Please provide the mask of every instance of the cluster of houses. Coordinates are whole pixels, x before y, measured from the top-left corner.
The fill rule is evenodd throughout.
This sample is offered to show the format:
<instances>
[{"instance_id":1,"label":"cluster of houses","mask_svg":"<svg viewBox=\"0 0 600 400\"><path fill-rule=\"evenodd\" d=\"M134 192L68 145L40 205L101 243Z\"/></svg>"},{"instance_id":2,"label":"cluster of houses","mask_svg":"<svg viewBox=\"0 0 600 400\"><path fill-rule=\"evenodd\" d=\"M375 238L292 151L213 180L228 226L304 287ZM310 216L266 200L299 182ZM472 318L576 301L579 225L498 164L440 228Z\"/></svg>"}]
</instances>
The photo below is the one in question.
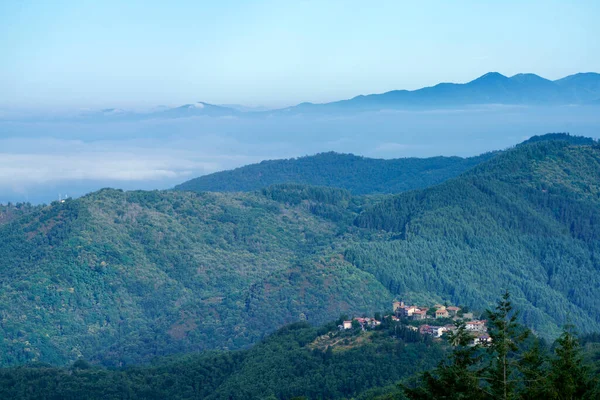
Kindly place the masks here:
<instances>
[{"instance_id":1,"label":"cluster of houses","mask_svg":"<svg viewBox=\"0 0 600 400\"><path fill-rule=\"evenodd\" d=\"M423 320L428 318L428 314L429 308L412 305L405 305L403 301L395 301L393 304L393 309L394 313L397 318L403 318L415 320ZM434 315L436 319L441 318L455 318L461 309L455 306L448 306L448 307L438 304L434 306L435 310ZM466 313L467 316L463 315L463 319L472 319L473 317L472 313Z\"/></svg>"},{"instance_id":2,"label":"cluster of houses","mask_svg":"<svg viewBox=\"0 0 600 400\"><path fill-rule=\"evenodd\" d=\"M461 309L455 306L446 306L437 304L433 307L435 311L430 312L430 308L404 304L401 300L393 302L393 313L391 316L392 320L399 322L405 320L410 320L419 321L429 319L437 319L446 318L455 320L462 319L465 323L465 329L471 333L473 337L472 345L489 343L491 340L487 332L486 320L475 320L472 313L459 313ZM438 339L448 332L454 332L457 327L453 324L448 324L441 326L424 324L419 326L420 327L408 325L408 328L413 329L423 335L430 335ZM374 318L357 318L350 320L346 320L339 326L340 330L345 330L352 329L354 320L363 330L377 326L382 323Z\"/></svg>"},{"instance_id":3,"label":"cluster of houses","mask_svg":"<svg viewBox=\"0 0 600 400\"><path fill-rule=\"evenodd\" d=\"M340 327L340 328L345 330L353 328L352 327L352 325L353 321L357 321L357 322L364 331L368 326L368 328L372 328L377 326L381 324L381 321L379 321L374 318L367 318L369 317L363 318L357 317L352 320L345 320Z\"/></svg>"},{"instance_id":4,"label":"cluster of houses","mask_svg":"<svg viewBox=\"0 0 600 400\"><path fill-rule=\"evenodd\" d=\"M467 322L465 326L467 331L471 333L473 345L491 343L491 338L487 333L486 320L481 320L479 321L473 321ZM425 335L430 335L436 338L441 338L446 332L455 332L457 328L452 324L441 326L432 326L424 324L418 327L420 334Z\"/></svg>"},{"instance_id":5,"label":"cluster of houses","mask_svg":"<svg viewBox=\"0 0 600 400\"><path fill-rule=\"evenodd\" d=\"M461 319L465 321L465 329L473 335L473 344L482 344L489 343L491 339L487 333L486 320L477 320L473 319L473 313L461 313L459 318L460 308L455 306L446 306L439 304L434 305L435 312L431 313L431 318L439 319L442 318L450 318L454 320ZM402 318L414 320L423 320L428 318L429 308L412 305L407 305L400 301L395 301L393 304L394 317L398 320ZM437 338L441 337L447 332L454 332L457 327L453 324L449 324L442 326L433 326L425 324L418 328L420 333L424 335L430 335Z\"/></svg>"}]
</instances>

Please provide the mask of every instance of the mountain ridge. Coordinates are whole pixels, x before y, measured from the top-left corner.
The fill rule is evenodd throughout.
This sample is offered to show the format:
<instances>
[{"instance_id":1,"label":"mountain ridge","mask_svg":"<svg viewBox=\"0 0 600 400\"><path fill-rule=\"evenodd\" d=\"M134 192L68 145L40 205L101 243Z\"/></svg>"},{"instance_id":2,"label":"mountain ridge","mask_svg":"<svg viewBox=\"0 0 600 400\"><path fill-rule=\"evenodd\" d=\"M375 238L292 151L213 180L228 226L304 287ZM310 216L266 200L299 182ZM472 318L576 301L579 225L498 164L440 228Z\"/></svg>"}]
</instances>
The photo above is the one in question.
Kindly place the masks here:
<instances>
[{"instance_id":1,"label":"mountain ridge","mask_svg":"<svg viewBox=\"0 0 600 400\"><path fill-rule=\"evenodd\" d=\"M471 157L446 157L379 159L343 153L329 152L318 153L314 155L287 159L265 160L261 162L197 177L175 186L174 190L229 192L258 190L270 185L288 183L345 188L355 195L397 193L432 186L459 175L467 170L496 156L503 151L494 151ZM561 133L551 133L542 135L535 135L516 146L541 141L566 141L572 144L592 145L596 143L594 139Z\"/></svg>"},{"instance_id":2,"label":"mountain ridge","mask_svg":"<svg viewBox=\"0 0 600 400\"><path fill-rule=\"evenodd\" d=\"M381 93L362 94L346 99L323 103L302 102L296 105L282 108L265 110L239 105L218 105L201 101L167 109L142 113L107 108L108 112L89 112L79 115L79 119L104 120L131 120L164 119L198 117L225 117L254 118L291 115L312 114L374 112L388 109L413 110L491 105L526 105L530 106L595 105L600 96L600 74L593 72L577 73L552 81L532 73L521 73L508 77L498 72L489 72L466 83L454 83L444 82L431 86L413 90L396 89Z\"/></svg>"},{"instance_id":3,"label":"mountain ridge","mask_svg":"<svg viewBox=\"0 0 600 400\"><path fill-rule=\"evenodd\" d=\"M318 104L314 103L303 103L283 110L287 112L303 112L324 109L341 110L345 108L351 109L374 110L388 108L416 108L495 104L508 104L553 105L577 103L584 103L592 100L599 90L600 74L596 73L583 73L575 74L553 81L546 79L534 74L516 74L510 78L497 72L489 72L479 77L466 83L443 83L410 91L406 90L394 90L378 94L359 95L350 99ZM540 84L544 85L545 92L541 94L537 93ZM482 88L488 91L482 93Z\"/></svg>"},{"instance_id":4,"label":"mountain ridge","mask_svg":"<svg viewBox=\"0 0 600 400\"><path fill-rule=\"evenodd\" d=\"M592 145L573 144L563 140L539 140L513 148L457 177L431 188L394 195L358 215L356 222L359 227L390 232L396 239L386 243L361 245L346 254L346 259L374 274L388 287L397 287L396 291L410 291L412 286L428 286L432 292L461 293L458 297L464 300L473 289L462 284L465 265L473 274L469 279L483 297L472 301L485 303L485 293L491 293L500 281L520 299L531 299L522 304L523 317L539 330L547 332L554 330L548 322L560 315L561 324L572 318L590 318L589 325L600 326L600 316L596 311L598 306L593 299L580 297L580 291L590 291L598 283L597 273L600 263L596 256L598 251L599 193L596 183L600 177L600 148L596 142ZM508 282L521 280L516 287ZM481 278L476 278L476 271L482 272ZM452 263L448 257L457 258Z\"/></svg>"},{"instance_id":5,"label":"mountain ridge","mask_svg":"<svg viewBox=\"0 0 600 400\"><path fill-rule=\"evenodd\" d=\"M283 183L247 193L221 193L170 191L128 192L106 189L72 200L24 210L9 210L7 222L0 225L0 335L0 363L6 366L41 361L62 365L82 357L108 366L129 365L161 355L200 350L245 348L282 325L303 319L316 325L346 314L368 314L388 308L394 298L426 304L447 302L482 309L494 303L503 288L509 288L522 312L521 320L543 337L555 338L561 325L569 320L583 332L600 330L599 305L595 289L600 283L599 237L600 213L600 147L567 135L551 135L511 148L436 186L392 195L356 196L343 189Z\"/></svg>"},{"instance_id":6,"label":"mountain ridge","mask_svg":"<svg viewBox=\"0 0 600 400\"><path fill-rule=\"evenodd\" d=\"M262 162L198 177L176 186L174 190L209 191L246 191L257 190L273 184L292 183L338 187L350 190L354 194L376 194L391 193L427 187L459 174L477 164L493 157L497 152L491 152L468 158L455 157L403 158L386 160L333 152L327 152L309 156L279 160L266 160Z\"/></svg>"}]
</instances>

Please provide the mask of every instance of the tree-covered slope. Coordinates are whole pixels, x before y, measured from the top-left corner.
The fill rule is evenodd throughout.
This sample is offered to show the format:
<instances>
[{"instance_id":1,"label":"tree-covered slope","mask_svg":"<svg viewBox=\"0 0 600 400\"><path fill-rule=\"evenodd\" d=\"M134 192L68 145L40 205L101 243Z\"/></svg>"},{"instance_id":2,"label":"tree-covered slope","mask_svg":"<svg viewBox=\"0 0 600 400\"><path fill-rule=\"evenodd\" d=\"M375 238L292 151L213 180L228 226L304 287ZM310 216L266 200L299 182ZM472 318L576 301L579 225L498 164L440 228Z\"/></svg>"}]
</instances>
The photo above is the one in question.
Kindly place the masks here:
<instances>
[{"instance_id":1,"label":"tree-covered slope","mask_svg":"<svg viewBox=\"0 0 600 400\"><path fill-rule=\"evenodd\" d=\"M389 293L371 276L348 263L330 249L341 229L335 223L310 211L311 203L315 211L344 197L343 190L311 189L310 196L321 196L321 200L310 203L306 196L302 204L287 205L268 198L274 194L260 193L237 195L173 192L126 192L106 189L76 200L57 202L0 226L0 364L12 364L35 360L61 364L80 357L117 365L141 361L156 355L215 348L230 349L246 346L279 326L304 318L313 323L321 323L345 312L362 312L380 309L390 301Z\"/></svg>"},{"instance_id":2,"label":"tree-covered slope","mask_svg":"<svg viewBox=\"0 0 600 400\"><path fill-rule=\"evenodd\" d=\"M296 396L313 399L338 399L355 397L375 388L387 386L416 373L433 367L444 356L445 348L425 337L407 338L392 336L394 330L338 332L334 323L317 329L305 323L297 323L283 328L248 350L190 355L156 360L150 365L108 370L91 366L83 361L77 361L71 367L60 368L37 364L29 366L0 369L0 397L4 399L14 398L25 399L207 399L290 399ZM321 336L330 334L349 345L331 345L326 349L314 345Z\"/></svg>"},{"instance_id":3,"label":"tree-covered slope","mask_svg":"<svg viewBox=\"0 0 600 400\"><path fill-rule=\"evenodd\" d=\"M38 363L0 369L0 398L29 400L44 399L229 399L409 399L464 398L489 399L504 398L503 392L514 399L569 398L595 399L600 390L599 371L600 366L598 333L579 338L571 327L565 327L561 337L552 344L538 338L511 318L519 311L503 302L508 294L495 308L487 311L488 333L494 340L484 345L471 346L472 336L460 322L455 331L446 333L440 340L410 329L404 321L394 321L388 316L382 319L382 324L363 330L359 325L347 330L338 328L341 319L316 328L303 321L283 327L249 349L223 352L209 352L156 358L149 364L108 369L92 365L81 358L69 366L59 367ZM575 392L576 396L558 396L566 392ZM507 361L505 370L501 360Z\"/></svg>"},{"instance_id":4,"label":"tree-covered slope","mask_svg":"<svg viewBox=\"0 0 600 400\"><path fill-rule=\"evenodd\" d=\"M512 291L525 323L544 337L556 337L563 322L571 321L583 332L600 330L600 305L597 294L600 288L600 151L597 145L562 136L536 139L506 151L455 178L428 189L387 196L353 196L348 190L292 184L276 185L251 193L199 193L179 191L128 192L106 189L81 198L12 213L0 229L0 364L11 365L35 360L63 364L81 357L108 365L128 365L160 355L199 350L243 348L286 323L302 320L318 324L345 315L386 309L394 297L429 305L445 301L481 310L493 303L504 287Z\"/></svg>"},{"instance_id":5,"label":"tree-covered slope","mask_svg":"<svg viewBox=\"0 0 600 400\"><path fill-rule=\"evenodd\" d=\"M8 204L0 204L0 225L6 224L27 214L39 209L39 206L34 206L28 203L20 203L14 204L10 203Z\"/></svg>"},{"instance_id":6,"label":"tree-covered slope","mask_svg":"<svg viewBox=\"0 0 600 400\"><path fill-rule=\"evenodd\" d=\"M574 145L565 140L551 141L535 141L510 150L458 177L433 188L396 195L375 205L357 218L356 224L364 229L384 231L381 240L356 243L348 247L344 257L362 269L373 274L394 294L420 298L436 296L472 306L488 305L503 287L509 289L522 312L522 319L543 336L556 336L559 325L571 320L583 331L600 330L600 302L596 294L600 289L600 150L598 145Z\"/></svg>"},{"instance_id":7,"label":"tree-covered slope","mask_svg":"<svg viewBox=\"0 0 600 400\"><path fill-rule=\"evenodd\" d=\"M330 152L310 156L284 160L272 160L246 166L229 171L218 172L193 179L175 187L176 190L194 191L198 192L209 191L221 192L252 191L275 184L290 183L344 188L356 195L379 193L395 193L432 186L458 175L472 167L493 157L496 153L488 153L477 157L465 158L456 157L406 158L388 160L367 158L348 154L341 154Z\"/></svg>"}]
</instances>

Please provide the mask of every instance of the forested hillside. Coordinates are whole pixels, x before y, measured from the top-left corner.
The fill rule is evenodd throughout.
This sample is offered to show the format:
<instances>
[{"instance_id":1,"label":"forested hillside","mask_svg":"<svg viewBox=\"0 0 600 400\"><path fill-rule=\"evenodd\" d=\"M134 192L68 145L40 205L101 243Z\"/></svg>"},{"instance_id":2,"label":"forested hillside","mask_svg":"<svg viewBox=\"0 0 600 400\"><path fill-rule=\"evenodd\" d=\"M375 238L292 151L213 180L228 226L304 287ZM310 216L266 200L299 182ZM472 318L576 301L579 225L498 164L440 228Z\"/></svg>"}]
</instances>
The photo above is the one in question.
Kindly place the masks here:
<instances>
[{"instance_id":1,"label":"forested hillside","mask_svg":"<svg viewBox=\"0 0 600 400\"><path fill-rule=\"evenodd\" d=\"M394 294L434 295L471 305L487 304L495 297L499 286L510 289L523 312L522 319L543 335L555 336L558 326L571 320L584 330L600 329L600 303L596 295L600 287L600 148L596 145L572 145L566 141L537 141L510 150L455 179L429 189L397 195L379 203L359 216L356 223L362 228L388 232L388 240L355 243L346 250L345 259L373 274Z\"/></svg>"},{"instance_id":2,"label":"forested hillside","mask_svg":"<svg viewBox=\"0 0 600 400\"><path fill-rule=\"evenodd\" d=\"M66 369L41 364L0 370L0 398L37 399L177 399L290 399L296 397L338 399L353 397L378 391L416 373L433 367L445 354L445 347L419 335L404 336L386 328L371 332L361 332L360 328L349 332L339 332L334 323L316 329L305 323L296 323L280 330L249 350L200 354L154 360L152 365L109 370L95 367L80 359ZM329 333L348 345L330 346L326 349L315 347L318 337Z\"/></svg>"},{"instance_id":3,"label":"forested hillside","mask_svg":"<svg viewBox=\"0 0 600 400\"><path fill-rule=\"evenodd\" d=\"M367 158L353 155L330 152L310 156L284 160L272 160L246 166L229 171L218 172L196 178L177 186L175 190L228 192L233 191L254 191L275 184L290 183L345 188L353 194L395 193L432 186L458 175L472 167L493 157L497 153L489 153L469 158L452 157L414 158L405 158L388 160Z\"/></svg>"},{"instance_id":4,"label":"forested hillside","mask_svg":"<svg viewBox=\"0 0 600 400\"><path fill-rule=\"evenodd\" d=\"M321 323L345 313L371 312L389 305L392 297L374 277L354 267L333 250L340 227L331 220L313 214L326 211L329 192L334 200L342 191L324 188L311 190L309 194L322 200L288 206L270 199L276 192L237 195L172 192L126 192L106 189L79 199L49 205L0 227L0 364L16 364L34 360L62 364L81 356L110 365L119 365L142 361L156 355L216 348L229 349L244 347L284 324L304 319L312 323ZM347 193L342 208L350 205Z\"/></svg>"},{"instance_id":5,"label":"forested hillside","mask_svg":"<svg viewBox=\"0 0 600 400\"><path fill-rule=\"evenodd\" d=\"M14 204L8 203L10 204L0 204L0 225L6 224L22 216L32 212L40 208L40 206L34 206L28 203L20 203Z\"/></svg>"},{"instance_id":6,"label":"forested hillside","mask_svg":"<svg viewBox=\"0 0 600 400\"><path fill-rule=\"evenodd\" d=\"M555 338L566 321L574 323L582 332L600 331L599 275L600 265L600 150L596 144L579 144L581 139L562 136L537 139L504 152L453 179L428 189L387 196L354 196L349 190L288 184L271 186L252 193L199 193L178 191L128 192L106 189L80 198L14 213L0 227L0 365L14 365L37 360L62 365L81 357L110 366L130 365L162 355L201 350L245 348L286 323L303 320L316 325L343 315L370 313L388 308L395 297L428 305L446 301L481 310L493 303L504 287L511 290L524 322L542 337Z\"/></svg>"},{"instance_id":7,"label":"forested hillside","mask_svg":"<svg viewBox=\"0 0 600 400\"><path fill-rule=\"evenodd\" d=\"M365 330L357 327L346 330L337 329L339 321L316 328L304 322L285 326L248 350L181 355L155 358L151 364L108 369L92 365L81 358L65 368L39 363L9 368L0 368L0 398L28 400L47 399L175 399L241 399L378 399L382 400L433 399L452 394L459 398L484 400L502 398L494 394L502 391L502 385L493 379L503 350L501 337L506 334L496 326L490 326L490 332L497 340L485 345L471 345L472 336L459 324L457 330L437 339L409 329L401 322L394 322L387 316L379 326ZM511 399L566 398L556 396L571 391L581 396L565 397L595 399L600 391L598 372L600 367L598 334L583 336L580 341L569 329L552 345L537 338L512 320L508 337L515 346L508 351L508 387ZM494 315L503 316L493 309Z\"/></svg>"}]
</instances>

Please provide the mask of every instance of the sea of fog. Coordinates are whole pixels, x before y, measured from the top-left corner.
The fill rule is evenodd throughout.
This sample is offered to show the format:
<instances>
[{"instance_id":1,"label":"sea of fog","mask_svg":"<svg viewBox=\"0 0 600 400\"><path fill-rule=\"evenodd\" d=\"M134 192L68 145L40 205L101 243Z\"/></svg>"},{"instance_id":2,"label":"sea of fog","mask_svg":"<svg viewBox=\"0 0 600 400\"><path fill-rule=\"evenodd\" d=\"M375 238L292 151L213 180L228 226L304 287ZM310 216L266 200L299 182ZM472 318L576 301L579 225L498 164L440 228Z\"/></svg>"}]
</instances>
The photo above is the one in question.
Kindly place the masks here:
<instances>
[{"instance_id":1,"label":"sea of fog","mask_svg":"<svg viewBox=\"0 0 600 400\"><path fill-rule=\"evenodd\" d=\"M298 157L328 151L335 151L379 158L447 156L470 156L515 145L533 135L551 132L562 132L600 138L600 106L528 107L506 106L486 106L450 110L408 111L384 111L351 115L276 116L206 117L128 121L72 119L37 120L33 118L14 120L0 120L0 202L49 202L68 195L74 197L105 187L128 189L166 189L194 177L267 159Z\"/></svg>"}]
</instances>

